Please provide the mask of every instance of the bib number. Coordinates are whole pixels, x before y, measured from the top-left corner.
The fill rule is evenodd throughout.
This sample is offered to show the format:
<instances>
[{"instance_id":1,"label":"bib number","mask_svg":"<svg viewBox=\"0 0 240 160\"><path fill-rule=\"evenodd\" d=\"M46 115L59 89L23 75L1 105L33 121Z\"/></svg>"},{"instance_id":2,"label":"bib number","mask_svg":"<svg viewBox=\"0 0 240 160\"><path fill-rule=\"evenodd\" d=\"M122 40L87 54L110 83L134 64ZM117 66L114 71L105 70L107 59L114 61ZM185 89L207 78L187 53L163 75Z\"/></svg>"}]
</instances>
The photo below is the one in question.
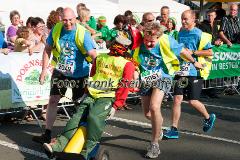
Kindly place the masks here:
<instances>
[{"instance_id":1,"label":"bib number","mask_svg":"<svg viewBox=\"0 0 240 160\"><path fill-rule=\"evenodd\" d=\"M190 63L184 63L186 64L182 65L180 71L178 71L177 70L176 75L181 76L189 76L190 67Z\"/></svg>"},{"instance_id":2,"label":"bib number","mask_svg":"<svg viewBox=\"0 0 240 160\"><path fill-rule=\"evenodd\" d=\"M72 64L66 64L58 63L57 67L56 68L63 73L68 74L73 74L74 68L73 62Z\"/></svg>"},{"instance_id":3,"label":"bib number","mask_svg":"<svg viewBox=\"0 0 240 160\"><path fill-rule=\"evenodd\" d=\"M146 83L149 82L157 81L157 80L161 78L161 71L159 70L154 71L150 70L148 70L141 73L141 80Z\"/></svg>"}]
</instances>

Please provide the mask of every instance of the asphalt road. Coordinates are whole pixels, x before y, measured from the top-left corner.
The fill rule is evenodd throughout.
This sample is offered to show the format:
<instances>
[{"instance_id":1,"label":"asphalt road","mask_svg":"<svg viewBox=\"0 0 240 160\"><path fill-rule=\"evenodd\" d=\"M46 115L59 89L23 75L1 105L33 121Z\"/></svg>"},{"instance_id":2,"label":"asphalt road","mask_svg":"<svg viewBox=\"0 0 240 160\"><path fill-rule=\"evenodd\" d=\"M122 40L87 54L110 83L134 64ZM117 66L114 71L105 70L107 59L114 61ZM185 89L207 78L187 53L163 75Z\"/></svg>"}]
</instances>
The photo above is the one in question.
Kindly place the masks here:
<instances>
[{"instance_id":1,"label":"asphalt road","mask_svg":"<svg viewBox=\"0 0 240 160\"><path fill-rule=\"evenodd\" d=\"M240 160L240 96L234 95L236 96L223 96L219 99L203 99L210 113L215 113L217 117L216 124L213 130L209 133L204 133L202 130L202 123L203 119L201 115L185 103L182 106L182 114L180 124L180 138L177 140L163 140L159 142L160 144L161 153L158 159L165 160ZM102 139L101 145L109 151L111 160L143 160L147 145L149 144L151 137L151 126L149 121L144 118L140 105L133 105L133 110L123 111L119 111L113 120L109 120ZM34 135L39 135L42 131L35 121L29 122L23 121L19 123L2 122L0 126L0 160L38 160L47 159L41 146L32 142L30 138ZM163 104L162 111L164 118L164 126L166 127L170 125L171 115L171 102ZM55 135L61 131L67 120L66 116L59 115L55 124L53 135Z\"/></svg>"}]
</instances>

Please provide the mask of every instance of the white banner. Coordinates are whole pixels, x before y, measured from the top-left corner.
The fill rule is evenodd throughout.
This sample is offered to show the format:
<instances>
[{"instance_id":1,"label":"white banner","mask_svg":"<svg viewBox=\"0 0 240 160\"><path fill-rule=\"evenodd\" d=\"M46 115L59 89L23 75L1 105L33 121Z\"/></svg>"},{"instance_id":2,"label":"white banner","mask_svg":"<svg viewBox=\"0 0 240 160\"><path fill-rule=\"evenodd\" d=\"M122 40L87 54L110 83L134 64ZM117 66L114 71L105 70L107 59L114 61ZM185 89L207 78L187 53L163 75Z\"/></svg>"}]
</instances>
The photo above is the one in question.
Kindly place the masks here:
<instances>
[{"instance_id":1,"label":"white banner","mask_svg":"<svg viewBox=\"0 0 240 160\"><path fill-rule=\"evenodd\" d=\"M42 53L36 53L31 56L30 56L26 53L16 52L12 52L7 55L0 54L0 69L1 73L0 76L2 80L4 77L8 77L11 81L11 93L12 103L19 102L23 102L36 101L49 99L50 87L50 82L52 69L50 65L48 68L48 74L46 78L46 82L44 85L40 85L39 82L39 77L41 72L42 66Z\"/></svg>"}]
</instances>

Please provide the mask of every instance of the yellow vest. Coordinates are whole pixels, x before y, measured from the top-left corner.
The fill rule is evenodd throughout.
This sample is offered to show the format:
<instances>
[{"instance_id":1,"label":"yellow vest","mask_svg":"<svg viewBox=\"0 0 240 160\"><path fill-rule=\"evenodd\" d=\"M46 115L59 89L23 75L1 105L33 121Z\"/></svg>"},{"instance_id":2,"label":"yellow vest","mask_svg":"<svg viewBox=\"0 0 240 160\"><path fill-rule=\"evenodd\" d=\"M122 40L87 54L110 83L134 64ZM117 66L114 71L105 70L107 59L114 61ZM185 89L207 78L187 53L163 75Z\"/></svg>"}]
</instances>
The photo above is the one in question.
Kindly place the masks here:
<instances>
[{"instance_id":1,"label":"yellow vest","mask_svg":"<svg viewBox=\"0 0 240 160\"><path fill-rule=\"evenodd\" d=\"M93 77L89 77L88 82L88 90L90 94L93 98L110 97L115 97L115 91L118 87L118 85L122 77L125 65L129 61L125 59L122 57L109 56L108 54L100 54L96 59L96 72L94 76Z\"/></svg>"},{"instance_id":2,"label":"yellow vest","mask_svg":"<svg viewBox=\"0 0 240 160\"><path fill-rule=\"evenodd\" d=\"M52 39L53 37L54 44L52 52L53 56L52 58L51 65L53 65L55 67L57 63L61 52L61 48L59 42L59 40L63 25L62 23L57 23L54 27L52 33ZM86 50L85 50L83 45L84 41L84 37L86 29L79 24L76 24L77 29L76 30L75 41L78 48L85 57L85 58L88 62L92 62L92 58L89 56L87 54Z\"/></svg>"},{"instance_id":3,"label":"yellow vest","mask_svg":"<svg viewBox=\"0 0 240 160\"><path fill-rule=\"evenodd\" d=\"M168 70L168 74L170 75L174 75L175 72L180 70L180 63L178 59L172 50L171 51L170 45L169 36L165 34L164 34L159 38L160 50L161 54L166 67ZM140 47L139 47L135 49L133 56L134 60L140 63L140 59L139 54Z\"/></svg>"},{"instance_id":4,"label":"yellow vest","mask_svg":"<svg viewBox=\"0 0 240 160\"><path fill-rule=\"evenodd\" d=\"M197 56L198 62L202 64L204 68L201 70L200 71L200 76L204 79L206 80L208 77L211 69L212 61L213 56L199 56L198 58ZM199 46L198 49L199 50L203 50L204 48L207 44L207 43L211 43L212 39L212 35L208 34L209 33L202 32L202 33Z\"/></svg>"}]
</instances>

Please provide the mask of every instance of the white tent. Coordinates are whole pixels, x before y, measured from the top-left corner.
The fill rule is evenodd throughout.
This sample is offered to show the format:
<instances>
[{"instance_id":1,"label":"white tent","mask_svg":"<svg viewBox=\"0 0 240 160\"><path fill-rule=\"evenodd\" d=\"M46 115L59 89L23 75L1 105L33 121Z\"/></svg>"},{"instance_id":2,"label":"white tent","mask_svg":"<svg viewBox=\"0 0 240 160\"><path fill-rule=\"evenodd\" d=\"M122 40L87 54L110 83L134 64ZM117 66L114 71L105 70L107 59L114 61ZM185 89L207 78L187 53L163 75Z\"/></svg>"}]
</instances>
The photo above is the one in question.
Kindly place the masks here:
<instances>
[{"instance_id":1,"label":"white tent","mask_svg":"<svg viewBox=\"0 0 240 160\"><path fill-rule=\"evenodd\" d=\"M10 24L9 15L10 11L14 10L18 10L21 16L21 18L25 23L27 19L27 18L31 16L35 17L37 16L43 18L45 22L50 12L58 7L69 7L73 9L76 13L76 7L78 3L85 3L87 7L91 10L91 14L95 17L97 18L98 16L102 15L106 16L109 21L109 25L111 20L115 17L114 16L118 14L118 1L106 0L54 0L2 0L1 3L2 1L0 8L0 16L3 23L7 26Z\"/></svg>"},{"instance_id":2,"label":"white tent","mask_svg":"<svg viewBox=\"0 0 240 160\"><path fill-rule=\"evenodd\" d=\"M87 7L91 10L91 14L97 18L98 16L103 15L107 17L108 24L111 28L113 25L113 21L114 17L118 14L123 14L126 10L130 10L137 14L141 19L142 13L149 11L154 12L155 16L159 15L160 9L163 6L170 6L170 15L175 17L180 25L180 19L181 13L185 10L189 9L189 7L176 2L172 0L113 0L56 0L2 0L0 8L0 16L3 22L6 26L10 25L9 15L10 11L14 10L18 10L21 14L21 18L25 23L29 16L34 16L32 17L38 16L42 18L46 21L48 15L49 15L50 11L55 9L58 7L70 7L76 11L76 5L81 2L81 3L85 3Z\"/></svg>"}]
</instances>

